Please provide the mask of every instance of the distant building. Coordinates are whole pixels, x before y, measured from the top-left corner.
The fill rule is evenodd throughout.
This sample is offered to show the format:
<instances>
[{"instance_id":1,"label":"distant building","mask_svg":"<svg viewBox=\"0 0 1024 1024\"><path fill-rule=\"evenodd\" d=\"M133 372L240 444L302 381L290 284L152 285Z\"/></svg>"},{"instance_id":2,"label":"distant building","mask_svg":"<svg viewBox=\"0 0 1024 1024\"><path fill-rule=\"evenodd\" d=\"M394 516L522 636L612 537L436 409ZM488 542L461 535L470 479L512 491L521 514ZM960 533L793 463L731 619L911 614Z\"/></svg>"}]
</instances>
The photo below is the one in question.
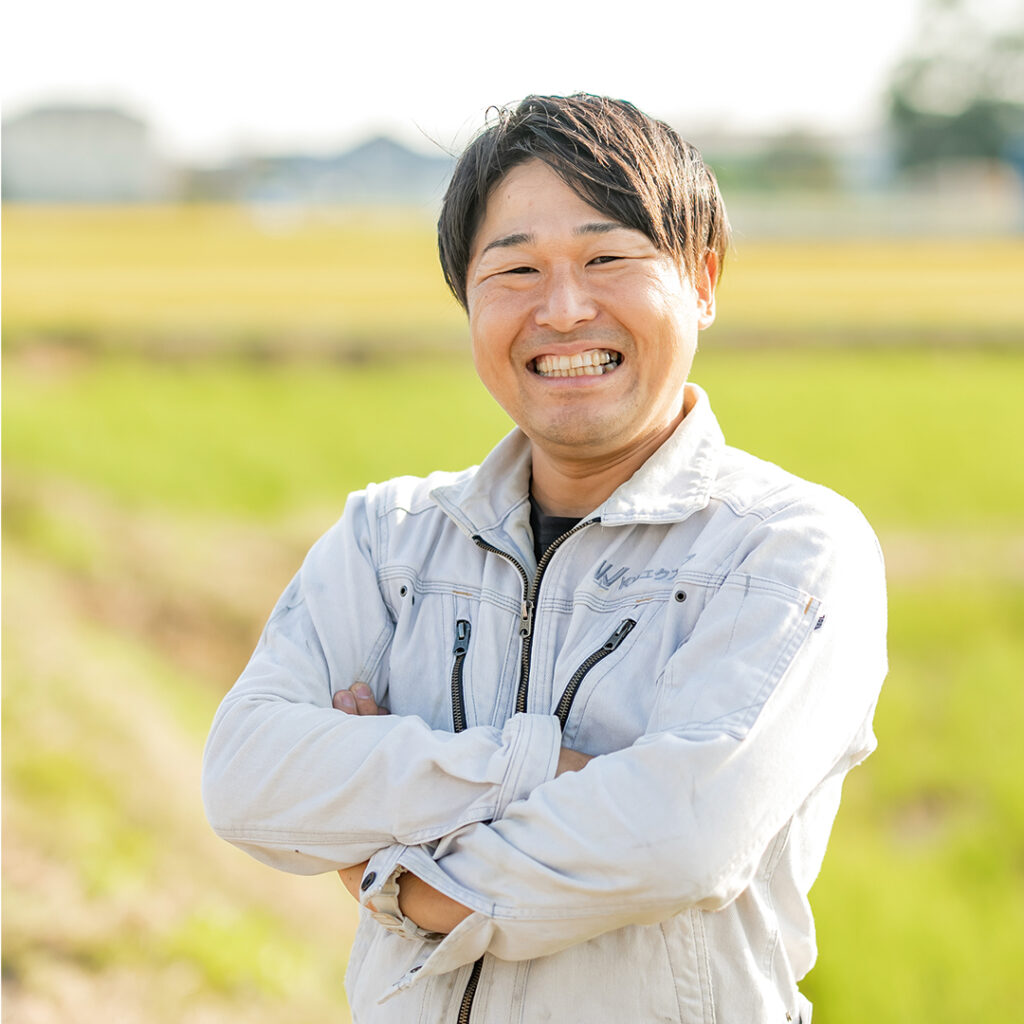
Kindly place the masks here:
<instances>
[{"instance_id":1,"label":"distant building","mask_svg":"<svg viewBox=\"0 0 1024 1024\"><path fill-rule=\"evenodd\" d=\"M98 106L56 105L38 107L2 121L2 194L5 201L48 202L134 202L165 198L168 181L161 163L150 142L147 123L115 107Z\"/></svg>"},{"instance_id":2,"label":"distant building","mask_svg":"<svg viewBox=\"0 0 1024 1024\"><path fill-rule=\"evenodd\" d=\"M387 197L399 196L415 202L440 202L454 166L454 158L446 154L430 155L414 151L385 136L377 136L366 141L333 160L329 178L331 188L350 201L365 202L378 202Z\"/></svg>"},{"instance_id":3,"label":"distant building","mask_svg":"<svg viewBox=\"0 0 1024 1024\"><path fill-rule=\"evenodd\" d=\"M186 172L183 181L186 198L253 202L291 202L311 204L439 205L454 164L453 158L442 154L434 155L417 152L390 138L379 136L370 139L347 151L323 155L298 154L258 155L235 159L220 167Z\"/></svg>"}]
</instances>

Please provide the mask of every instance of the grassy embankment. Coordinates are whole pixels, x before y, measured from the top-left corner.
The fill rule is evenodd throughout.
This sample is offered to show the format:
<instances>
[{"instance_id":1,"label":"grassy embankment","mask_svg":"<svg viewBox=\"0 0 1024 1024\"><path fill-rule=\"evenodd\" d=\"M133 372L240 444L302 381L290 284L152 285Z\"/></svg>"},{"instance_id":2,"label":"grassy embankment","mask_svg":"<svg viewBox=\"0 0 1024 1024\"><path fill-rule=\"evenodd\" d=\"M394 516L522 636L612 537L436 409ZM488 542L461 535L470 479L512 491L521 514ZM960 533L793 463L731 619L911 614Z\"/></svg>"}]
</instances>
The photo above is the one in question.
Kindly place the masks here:
<instances>
[{"instance_id":1,"label":"grassy embankment","mask_svg":"<svg viewBox=\"0 0 1024 1024\"><path fill-rule=\"evenodd\" d=\"M213 707L251 648L267 610L311 540L336 516L348 489L391 474L476 462L507 426L463 361L434 358L396 365L276 361L280 346L332 351L408 342L416 324L432 324L432 349L463 330L435 281L429 234L393 221L375 233L322 224L309 235L251 233L235 212L149 211L72 218L5 210L5 365L4 1010L14 1021L337 1020L352 913L333 879L289 879L249 861L208 834L198 803L198 756ZM827 1021L954 1021L970 1013L1010 1020L1024 995L1016 960L1024 919L1024 757L1013 739L1024 709L1019 679L1024 656L1024 471L1016 454L1024 364L1019 348L901 349L812 346L833 307L832 339L881 342L940 327L943 340L1011 340L1024 321L1000 275L1024 268L1023 247L979 247L967 255L951 247L771 247L747 244L728 271L720 316L693 375L710 390L730 440L850 495L878 528L891 567L891 673L876 720L881 750L851 777L824 873L813 893L823 954L806 987ZM804 348L739 353L740 323L766 338L790 335ZM264 359L171 359L175 351L204 349L259 351ZM181 234L159 234L152 218L180 219ZM403 258L409 238L409 266L394 280L388 264Z\"/></svg>"}]
</instances>

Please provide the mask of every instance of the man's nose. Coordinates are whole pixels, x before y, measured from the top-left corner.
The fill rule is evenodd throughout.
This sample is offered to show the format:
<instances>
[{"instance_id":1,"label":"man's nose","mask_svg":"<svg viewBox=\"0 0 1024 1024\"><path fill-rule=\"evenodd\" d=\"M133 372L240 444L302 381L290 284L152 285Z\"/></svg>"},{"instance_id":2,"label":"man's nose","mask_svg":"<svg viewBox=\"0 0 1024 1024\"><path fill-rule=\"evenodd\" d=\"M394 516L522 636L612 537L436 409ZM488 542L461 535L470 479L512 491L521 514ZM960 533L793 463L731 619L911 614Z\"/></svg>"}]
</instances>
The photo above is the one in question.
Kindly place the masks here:
<instances>
[{"instance_id":1,"label":"man's nose","mask_svg":"<svg viewBox=\"0 0 1024 1024\"><path fill-rule=\"evenodd\" d=\"M577 268L561 268L550 271L536 314L537 324L565 333L597 316L598 306Z\"/></svg>"}]
</instances>

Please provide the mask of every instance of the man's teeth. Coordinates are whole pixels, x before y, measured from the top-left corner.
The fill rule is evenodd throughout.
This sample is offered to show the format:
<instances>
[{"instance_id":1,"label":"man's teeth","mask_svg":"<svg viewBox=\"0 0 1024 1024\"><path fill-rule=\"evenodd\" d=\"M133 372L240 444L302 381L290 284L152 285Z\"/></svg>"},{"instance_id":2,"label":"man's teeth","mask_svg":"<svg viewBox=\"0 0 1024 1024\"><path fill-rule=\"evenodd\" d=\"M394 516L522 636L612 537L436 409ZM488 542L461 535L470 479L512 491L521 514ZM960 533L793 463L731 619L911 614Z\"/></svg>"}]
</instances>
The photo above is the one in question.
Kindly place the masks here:
<instances>
[{"instance_id":1,"label":"man's teeth","mask_svg":"<svg viewBox=\"0 0 1024 1024\"><path fill-rule=\"evenodd\" d=\"M592 376L601 375L614 369L621 361L621 354L607 350L590 350L570 355L541 355L534 360L534 369L542 377L574 377L586 375Z\"/></svg>"}]
</instances>

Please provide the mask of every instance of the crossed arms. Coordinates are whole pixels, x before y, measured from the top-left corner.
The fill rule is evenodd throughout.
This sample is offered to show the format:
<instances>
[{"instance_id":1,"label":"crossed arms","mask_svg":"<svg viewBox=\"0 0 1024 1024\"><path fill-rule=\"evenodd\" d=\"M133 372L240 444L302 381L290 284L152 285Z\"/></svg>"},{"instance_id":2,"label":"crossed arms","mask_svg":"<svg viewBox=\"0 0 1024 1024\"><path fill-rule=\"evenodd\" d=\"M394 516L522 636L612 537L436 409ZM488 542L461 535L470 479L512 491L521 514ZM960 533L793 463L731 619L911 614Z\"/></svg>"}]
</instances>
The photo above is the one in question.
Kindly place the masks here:
<instances>
[{"instance_id":1,"label":"crossed arms","mask_svg":"<svg viewBox=\"0 0 1024 1024\"><path fill-rule=\"evenodd\" d=\"M434 888L414 874L408 873L401 877L399 903L402 913L420 927L428 931L447 934L472 913L471 909ZM334 708L348 715L373 717L387 715L387 710L378 705L369 686L360 681L348 689L338 690L333 699ZM360 885L368 860L337 870L341 880L354 899L359 902ZM592 757L563 746L560 750L556 776L568 771L579 771Z\"/></svg>"},{"instance_id":2,"label":"crossed arms","mask_svg":"<svg viewBox=\"0 0 1024 1024\"><path fill-rule=\"evenodd\" d=\"M818 519L766 524L764 541L753 532L739 571L709 587L705 606L686 641L657 665L624 658L616 670L628 687L652 695L645 730L634 743L591 760L562 749L558 718L544 713L515 714L498 726L474 726L458 734L434 728L415 714L359 714L358 696L344 697L353 680L365 680L380 698L388 689L396 620L376 595L382 586L367 534L374 519L355 500L344 522L320 542L275 609L254 658L218 712L207 748L203 791L211 823L221 836L270 865L300 874L342 869L347 883L357 882L371 856L388 872L400 865L402 909L420 927L449 934L451 957L469 963L485 950L509 960L542 956L628 924L661 921L687 907L722 908L747 887L768 844L824 779L841 774L871 749L870 716L884 670L884 588L873 538L861 525L838 523L838 537L823 536ZM403 672L424 667L407 645ZM814 629L826 608L828 624Z\"/></svg>"}]
</instances>

